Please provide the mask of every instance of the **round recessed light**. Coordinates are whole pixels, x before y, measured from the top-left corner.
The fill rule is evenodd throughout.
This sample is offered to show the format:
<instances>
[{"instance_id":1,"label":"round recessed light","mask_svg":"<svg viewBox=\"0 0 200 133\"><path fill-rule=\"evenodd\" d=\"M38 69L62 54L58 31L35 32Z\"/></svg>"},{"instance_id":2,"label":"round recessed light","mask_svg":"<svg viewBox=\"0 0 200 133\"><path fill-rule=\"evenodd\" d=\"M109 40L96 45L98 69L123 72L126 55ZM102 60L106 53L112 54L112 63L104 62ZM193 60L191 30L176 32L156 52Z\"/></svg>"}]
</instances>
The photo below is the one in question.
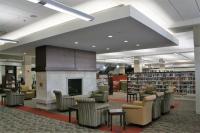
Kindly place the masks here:
<instances>
[{"instance_id":1,"label":"round recessed light","mask_svg":"<svg viewBox=\"0 0 200 133\"><path fill-rule=\"evenodd\" d=\"M128 40L124 40L124 43L128 43Z\"/></svg>"},{"instance_id":2,"label":"round recessed light","mask_svg":"<svg viewBox=\"0 0 200 133\"><path fill-rule=\"evenodd\" d=\"M91 46L94 48L97 46L93 45Z\"/></svg>"},{"instance_id":3,"label":"round recessed light","mask_svg":"<svg viewBox=\"0 0 200 133\"><path fill-rule=\"evenodd\" d=\"M106 50L110 50L110 48L106 48Z\"/></svg>"},{"instance_id":4,"label":"round recessed light","mask_svg":"<svg viewBox=\"0 0 200 133\"><path fill-rule=\"evenodd\" d=\"M25 55L28 53L24 52L24 56Z\"/></svg>"},{"instance_id":5,"label":"round recessed light","mask_svg":"<svg viewBox=\"0 0 200 133\"><path fill-rule=\"evenodd\" d=\"M80 42L75 41L77 42L74 42L74 44L78 44Z\"/></svg>"},{"instance_id":6,"label":"round recessed light","mask_svg":"<svg viewBox=\"0 0 200 133\"><path fill-rule=\"evenodd\" d=\"M117 65L116 64L116 68L119 68L121 66Z\"/></svg>"},{"instance_id":7,"label":"round recessed light","mask_svg":"<svg viewBox=\"0 0 200 133\"><path fill-rule=\"evenodd\" d=\"M106 36L109 38L110 38L114 37L111 35Z\"/></svg>"},{"instance_id":8,"label":"round recessed light","mask_svg":"<svg viewBox=\"0 0 200 133\"><path fill-rule=\"evenodd\" d=\"M139 45L141 44L136 44L137 47L141 46Z\"/></svg>"},{"instance_id":9,"label":"round recessed light","mask_svg":"<svg viewBox=\"0 0 200 133\"><path fill-rule=\"evenodd\" d=\"M38 15L31 14L30 17L32 18L36 18L37 16Z\"/></svg>"}]
</instances>

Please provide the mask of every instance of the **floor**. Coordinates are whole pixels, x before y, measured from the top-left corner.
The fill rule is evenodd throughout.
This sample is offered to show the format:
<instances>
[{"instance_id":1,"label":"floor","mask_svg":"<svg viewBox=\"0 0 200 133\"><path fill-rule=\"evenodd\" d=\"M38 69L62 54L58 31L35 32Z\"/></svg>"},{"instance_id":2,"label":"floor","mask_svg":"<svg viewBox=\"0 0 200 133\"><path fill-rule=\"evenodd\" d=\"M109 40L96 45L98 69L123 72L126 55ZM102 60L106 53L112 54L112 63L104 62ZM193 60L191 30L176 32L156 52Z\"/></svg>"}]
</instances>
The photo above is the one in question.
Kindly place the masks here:
<instances>
[{"instance_id":1,"label":"floor","mask_svg":"<svg viewBox=\"0 0 200 133\"><path fill-rule=\"evenodd\" d=\"M26 100L24 107L16 107L12 108L8 107L0 106L0 133L59 133L64 133L62 132L69 133L97 133L110 132L108 127L104 125L97 129L93 129L81 127L76 124L75 118L73 124L67 122L68 120L66 111L64 114L56 111L57 110L50 111L46 111L35 109L33 108L33 104L31 100ZM140 127L135 125L128 125L126 131L122 130L119 126L119 119L114 117L114 126L113 133L141 133L139 132L146 133L200 133L200 115L196 115L194 111L195 106L195 102L191 100L175 100L175 107L170 113L163 116L159 119L144 127ZM120 106L126 102L125 95L121 94L122 93L118 93L110 97L110 104L112 108L120 108Z\"/></svg>"}]
</instances>

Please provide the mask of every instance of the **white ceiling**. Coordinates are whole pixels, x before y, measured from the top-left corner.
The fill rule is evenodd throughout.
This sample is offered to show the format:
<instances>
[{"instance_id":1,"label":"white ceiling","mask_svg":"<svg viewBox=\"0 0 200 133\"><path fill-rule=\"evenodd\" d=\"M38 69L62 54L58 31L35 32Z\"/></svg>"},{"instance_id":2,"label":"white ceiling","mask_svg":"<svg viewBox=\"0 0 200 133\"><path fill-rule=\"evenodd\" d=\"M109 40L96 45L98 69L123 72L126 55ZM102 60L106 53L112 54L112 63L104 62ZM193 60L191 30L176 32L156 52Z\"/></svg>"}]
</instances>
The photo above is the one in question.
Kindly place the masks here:
<instances>
[{"instance_id":1,"label":"white ceiling","mask_svg":"<svg viewBox=\"0 0 200 133\"><path fill-rule=\"evenodd\" d=\"M182 27L187 21L186 25L192 24L194 19L196 24L200 23L200 0L122 0L78 0L58 0L63 2L68 5L75 7L90 14L91 12L100 11L105 9L111 7L121 4L126 4L124 5L130 4L158 24L167 29L170 30L170 28L174 26L178 28L180 23ZM50 16L56 13L56 12L26 1L27 0L0 0L0 31L7 32L13 31L31 23L40 22L38 21L42 19ZM180 45L178 46L169 47L165 48L147 49L138 51L132 51L100 55L96 56L101 59L117 57L121 57L136 56L157 54L168 53L177 53L186 52L192 57L190 51L193 51L193 32L188 32L190 33L173 34L179 39ZM31 18L30 15L32 14L37 15L37 18ZM97 10L91 8L99 8ZM28 19L24 22L24 18Z\"/></svg>"},{"instance_id":2,"label":"white ceiling","mask_svg":"<svg viewBox=\"0 0 200 133\"><path fill-rule=\"evenodd\" d=\"M56 13L57 13L56 11L46 8L38 4L34 4L28 1L24 0L0 0L0 31L5 33L13 31L18 29L22 27L38 21L43 19ZM78 4L85 2L84 0L58 0L70 6L75 6ZM35 17L31 17L31 15L37 16Z\"/></svg>"}]
</instances>

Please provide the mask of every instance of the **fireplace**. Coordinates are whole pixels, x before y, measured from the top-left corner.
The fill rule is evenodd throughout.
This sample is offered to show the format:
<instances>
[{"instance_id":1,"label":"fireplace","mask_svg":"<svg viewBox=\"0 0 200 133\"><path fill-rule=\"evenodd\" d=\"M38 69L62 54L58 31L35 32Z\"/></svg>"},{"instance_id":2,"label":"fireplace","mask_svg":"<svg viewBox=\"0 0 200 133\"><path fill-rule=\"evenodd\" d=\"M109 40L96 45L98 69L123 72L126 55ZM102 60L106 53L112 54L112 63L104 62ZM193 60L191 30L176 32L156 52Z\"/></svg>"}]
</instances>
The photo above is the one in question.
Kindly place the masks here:
<instances>
[{"instance_id":1,"label":"fireplace","mask_svg":"<svg viewBox=\"0 0 200 133\"><path fill-rule=\"evenodd\" d=\"M68 79L68 95L72 96L77 95L82 95L82 79Z\"/></svg>"}]
</instances>

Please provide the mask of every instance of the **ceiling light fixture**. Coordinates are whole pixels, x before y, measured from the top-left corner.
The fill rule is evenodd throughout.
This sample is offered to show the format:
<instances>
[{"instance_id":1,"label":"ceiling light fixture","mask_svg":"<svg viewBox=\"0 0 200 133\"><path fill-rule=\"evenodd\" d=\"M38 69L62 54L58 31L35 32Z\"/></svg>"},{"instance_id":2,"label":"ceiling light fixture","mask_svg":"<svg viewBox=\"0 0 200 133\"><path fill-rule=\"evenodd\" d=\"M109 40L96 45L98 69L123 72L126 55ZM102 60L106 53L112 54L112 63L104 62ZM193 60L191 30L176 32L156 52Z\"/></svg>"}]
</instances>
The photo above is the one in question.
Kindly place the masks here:
<instances>
[{"instance_id":1,"label":"ceiling light fixture","mask_svg":"<svg viewBox=\"0 0 200 133\"><path fill-rule=\"evenodd\" d=\"M111 35L106 36L109 38L110 38L114 37Z\"/></svg>"},{"instance_id":2,"label":"ceiling light fixture","mask_svg":"<svg viewBox=\"0 0 200 133\"><path fill-rule=\"evenodd\" d=\"M93 45L91 46L94 48L97 46Z\"/></svg>"},{"instance_id":3,"label":"ceiling light fixture","mask_svg":"<svg viewBox=\"0 0 200 133\"><path fill-rule=\"evenodd\" d=\"M110 50L110 48L106 48L106 50Z\"/></svg>"},{"instance_id":4,"label":"ceiling light fixture","mask_svg":"<svg viewBox=\"0 0 200 133\"><path fill-rule=\"evenodd\" d=\"M41 1L39 0L27 0L27 1L35 3L39 3Z\"/></svg>"},{"instance_id":5,"label":"ceiling light fixture","mask_svg":"<svg viewBox=\"0 0 200 133\"><path fill-rule=\"evenodd\" d=\"M141 46L139 45L141 44L136 44L137 47Z\"/></svg>"},{"instance_id":6,"label":"ceiling light fixture","mask_svg":"<svg viewBox=\"0 0 200 133\"><path fill-rule=\"evenodd\" d=\"M18 41L7 39L0 38L0 45L2 45L6 43L18 43Z\"/></svg>"},{"instance_id":7,"label":"ceiling light fixture","mask_svg":"<svg viewBox=\"0 0 200 133\"><path fill-rule=\"evenodd\" d=\"M124 43L128 43L128 40L125 40Z\"/></svg>"},{"instance_id":8,"label":"ceiling light fixture","mask_svg":"<svg viewBox=\"0 0 200 133\"><path fill-rule=\"evenodd\" d=\"M53 0L27 0L34 3L38 3L48 8L64 13L70 14L79 18L87 21L91 21L94 20L94 17L82 12L72 8L61 3Z\"/></svg>"},{"instance_id":9,"label":"ceiling light fixture","mask_svg":"<svg viewBox=\"0 0 200 133\"><path fill-rule=\"evenodd\" d=\"M74 44L78 44L80 42L75 41L77 42L74 42Z\"/></svg>"}]
</instances>

